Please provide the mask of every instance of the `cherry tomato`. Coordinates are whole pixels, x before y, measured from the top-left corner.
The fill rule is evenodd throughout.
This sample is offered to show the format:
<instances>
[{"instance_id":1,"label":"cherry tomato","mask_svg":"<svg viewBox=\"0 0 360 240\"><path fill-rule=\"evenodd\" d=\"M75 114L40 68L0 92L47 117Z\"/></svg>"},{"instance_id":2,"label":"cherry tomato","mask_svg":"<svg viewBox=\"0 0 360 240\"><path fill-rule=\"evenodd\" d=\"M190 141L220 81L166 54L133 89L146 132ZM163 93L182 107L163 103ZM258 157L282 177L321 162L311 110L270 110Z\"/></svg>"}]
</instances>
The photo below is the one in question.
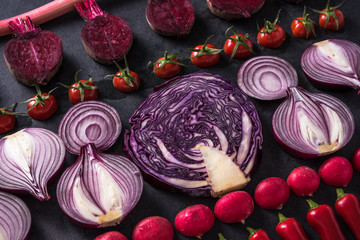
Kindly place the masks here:
<instances>
[{"instance_id":1,"label":"cherry tomato","mask_svg":"<svg viewBox=\"0 0 360 240\"><path fill-rule=\"evenodd\" d=\"M326 24L327 15L325 14L320 14L319 19L319 26L325 29L335 31L340 29L343 28L345 18L343 14L340 10L336 9L333 10L336 16L338 23L337 25L334 17L332 16L330 16L327 23Z\"/></svg>"},{"instance_id":2,"label":"cherry tomato","mask_svg":"<svg viewBox=\"0 0 360 240\"><path fill-rule=\"evenodd\" d=\"M308 22L302 17L298 17L292 21L291 26L292 32L294 36L300 38L304 38L306 39L310 37L314 36L314 30L315 26L310 19L310 22Z\"/></svg>"},{"instance_id":3,"label":"cherry tomato","mask_svg":"<svg viewBox=\"0 0 360 240\"><path fill-rule=\"evenodd\" d=\"M265 47L270 48L277 48L281 46L285 40L286 38L286 34L283 28L279 25L277 23L279 16L280 11L278 11L275 21L272 23L266 20L265 22L265 26L260 29L257 35L257 39L258 43Z\"/></svg>"},{"instance_id":4,"label":"cherry tomato","mask_svg":"<svg viewBox=\"0 0 360 240\"><path fill-rule=\"evenodd\" d=\"M249 56L253 53L253 45L252 41L248 38L248 34L242 35L244 34L238 34L233 27L231 27L226 30L225 35L227 38L224 45L224 53L232 57L239 58L245 58ZM229 30L231 30L236 34L234 34L229 37L228 38L228 34L227 34Z\"/></svg>"},{"instance_id":5,"label":"cherry tomato","mask_svg":"<svg viewBox=\"0 0 360 240\"><path fill-rule=\"evenodd\" d=\"M27 110L30 117L37 120L45 120L51 117L55 112L58 108L58 103L56 99L53 95L47 93L44 93L40 94L36 94L33 98L29 99L27 106Z\"/></svg>"},{"instance_id":6,"label":"cherry tomato","mask_svg":"<svg viewBox=\"0 0 360 240\"><path fill-rule=\"evenodd\" d=\"M208 43L212 36L210 36L203 45L199 45L197 46L193 49L192 50L190 58L192 63L196 66L204 68L207 68L215 65L219 62L221 49L217 49L214 45Z\"/></svg>"},{"instance_id":7,"label":"cherry tomato","mask_svg":"<svg viewBox=\"0 0 360 240\"><path fill-rule=\"evenodd\" d=\"M74 83L70 86L68 93L70 101L74 104L76 104L83 101L97 100L98 98L98 91L96 85L92 82L92 78L88 80L81 80Z\"/></svg>"},{"instance_id":8,"label":"cherry tomato","mask_svg":"<svg viewBox=\"0 0 360 240\"><path fill-rule=\"evenodd\" d=\"M204 45L199 45L194 48L195 50L199 50L199 52L195 51L192 51L191 56L191 62L195 65L199 67L206 68L216 65L219 61L220 57L220 54L219 53L213 54L205 54L201 55L199 54ZM206 47L207 48L213 49L217 49L216 46L215 46L211 44L207 44Z\"/></svg>"},{"instance_id":9,"label":"cherry tomato","mask_svg":"<svg viewBox=\"0 0 360 240\"><path fill-rule=\"evenodd\" d=\"M130 70L129 69L127 74L126 72L125 74L126 70L121 70L117 72L113 78L113 83L114 87L123 92L130 93L128 92L132 92L138 89L140 85L141 81L140 78L137 73L134 72Z\"/></svg>"},{"instance_id":10,"label":"cherry tomato","mask_svg":"<svg viewBox=\"0 0 360 240\"><path fill-rule=\"evenodd\" d=\"M10 131L14 128L16 121L15 115L14 115L11 113L13 112L6 108L0 108L0 133L5 133Z\"/></svg>"},{"instance_id":11,"label":"cherry tomato","mask_svg":"<svg viewBox=\"0 0 360 240\"><path fill-rule=\"evenodd\" d=\"M257 35L257 39L258 43L265 47L270 48L277 48L281 46L285 40L286 38L286 34L282 27L276 24L274 27L275 29L268 33L265 32L265 27L261 28Z\"/></svg>"},{"instance_id":12,"label":"cherry tomato","mask_svg":"<svg viewBox=\"0 0 360 240\"><path fill-rule=\"evenodd\" d=\"M167 51L165 51L164 57L159 58L154 64L153 69L154 72L158 77L163 78L169 78L174 76L180 73L182 64L176 59L174 54L172 54L168 55Z\"/></svg>"}]
</instances>

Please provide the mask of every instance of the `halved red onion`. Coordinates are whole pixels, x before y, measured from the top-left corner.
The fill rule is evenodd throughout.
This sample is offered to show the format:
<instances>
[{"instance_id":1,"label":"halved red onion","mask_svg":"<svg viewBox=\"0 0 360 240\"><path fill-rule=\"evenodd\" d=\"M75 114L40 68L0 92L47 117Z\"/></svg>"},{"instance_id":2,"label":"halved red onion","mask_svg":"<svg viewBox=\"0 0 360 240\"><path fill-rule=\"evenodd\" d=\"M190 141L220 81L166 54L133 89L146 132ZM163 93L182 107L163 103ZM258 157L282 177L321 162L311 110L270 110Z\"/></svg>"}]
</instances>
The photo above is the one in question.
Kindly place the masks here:
<instances>
[{"instance_id":1,"label":"halved red onion","mask_svg":"<svg viewBox=\"0 0 360 240\"><path fill-rule=\"evenodd\" d=\"M329 154L338 151L349 142L354 133L355 123L353 115L348 107L340 100L330 95L318 93L311 93L299 87L292 87L287 91L288 95L284 102L278 107L273 116L272 124L274 137L282 147L292 155L302 158L312 158Z\"/></svg>"},{"instance_id":2,"label":"halved red onion","mask_svg":"<svg viewBox=\"0 0 360 240\"><path fill-rule=\"evenodd\" d=\"M57 196L60 207L67 216L75 222L84 226L97 228L111 226L118 224L126 217L139 201L143 187L142 175L136 165L126 158L121 156L107 154L98 152L92 143L81 148L81 153L77 161L64 172L59 181L57 188Z\"/></svg>"},{"instance_id":3,"label":"halved red onion","mask_svg":"<svg viewBox=\"0 0 360 240\"><path fill-rule=\"evenodd\" d=\"M282 98L286 96L286 92L289 87L297 86L298 82L298 77L295 69L289 62L281 58L273 56L259 56L247 60L240 68L238 74L237 81L240 88L242 90L248 95L257 99L264 100L273 100Z\"/></svg>"},{"instance_id":4,"label":"halved red onion","mask_svg":"<svg viewBox=\"0 0 360 240\"><path fill-rule=\"evenodd\" d=\"M24 191L28 192L37 198L42 201L50 198L47 191L47 184L50 179L54 177L63 164L65 155L65 147L61 138L56 134L49 130L40 128L26 128L11 135L5 136L0 141L0 188L9 191Z\"/></svg>"},{"instance_id":5,"label":"halved red onion","mask_svg":"<svg viewBox=\"0 0 360 240\"><path fill-rule=\"evenodd\" d=\"M73 154L79 154L82 147L92 142L100 152L106 150L112 146L120 135L122 127L120 118L116 110L111 106L103 102L97 101L86 101L77 104L70 108L61 121L59 128L59 135L63 140L67 150Z\"/></svg>"},{"instance_id":6,"label":"halved red onion","mask_svg":"<svg viewBox=\"0 0 360 240\"><path fill-rule=\"evenodd\" d=\"M132 126L130 130L126 132L124 142L125 150L132 159L146 175L148 180L155 185L174 191L178 191L192 196L205 197L217 197L231 191L245 187L250 180L250 175L259 156L262 142L262 127L255 107L242 91L221 76L203 72L198 72L174 78L157 87L133 114L129 121Z\"/></svg>"},{"instance_id":7,"label":"halved red onion","mask_svg":"<svg viewBox=\"0 0 360 240\"><path fill-rule=\"evenodd\" d=\"M5 240L9 240L26 239L31 225L31 215L29 210L26 204L19 198L13 195L4 192L0 192L0 239Z\"/></svg>"},{"instance_id":8,"label":"halved red onion","mask_svg":"<svg viewBox=\"0 0 360 240\"><path fill-rule=\"evenodd\" d=\"M336 90L340 87L351 87L359 91L360 91L360 47L355 43L341 39L328 39L314 44L307 48L303 54L301 60L301 66L306 77L314 84L319 87Z\"/></svg>"}]
</instances>

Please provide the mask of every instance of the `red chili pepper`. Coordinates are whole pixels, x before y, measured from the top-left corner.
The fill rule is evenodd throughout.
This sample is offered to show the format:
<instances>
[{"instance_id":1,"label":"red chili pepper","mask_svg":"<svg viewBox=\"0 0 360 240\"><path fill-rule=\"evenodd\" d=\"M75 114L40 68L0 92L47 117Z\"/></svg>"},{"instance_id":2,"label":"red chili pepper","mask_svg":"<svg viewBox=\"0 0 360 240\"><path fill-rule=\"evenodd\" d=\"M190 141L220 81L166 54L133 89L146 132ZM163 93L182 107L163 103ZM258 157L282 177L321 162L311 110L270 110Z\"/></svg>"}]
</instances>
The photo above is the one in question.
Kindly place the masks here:
<instances>
[{"instance_id":1,"label":"red chili pepper","mask_svg":"<svg viewBox=\"0 0 360 240\"><path fill-rule=\"evenodd\" d=\"M360 204L359 200L355 195L350 193L346 194L344 193L343 189L339 188L340 189L336 189L337 195L337 200L335 204L335 208L337 212L345 222L352 232L356 238L356 239L360 239Z\"/></svg>"},{"instance_id":2,"label":"red chili pepper","mask_svg":"<svg viewBox=\"0 0 360 240\"><path fill-rule=\"evenodd\" d=\"M265 230L260 229L256 229L256 230L250 227L246 227L246 228L249 232L250 233L249 238L249 240L271 240L271 239Z\"/></svg>"},{"instance_id":3,"label":"red chili pepper","mask_svg":"<svg viewBox=\"0 0 360 240\"><path fill-rule=\"evenodd\" d=\"M276 227L276 231L282 240L308 240L308 238L303 228L299 222L296 219L292 218L288 218L283 215L284 214L279 213L278 215L279 219L279 223Z\"/></svg>"},{"instance_id":4,"label":"red chili pepper","mask_svg":"<svg viewBox=\"0 0 360 240\"><path fill-rule=\"evenodd\" d=\"M333 209L329 205L325 204L318 206L320 205L309 199L307 201L310 207L310 209L307 214L307 220L310 225L320 236L322 240L344 240L346 239L340 228L335 216Z\"/></svg>"}]
</instances>

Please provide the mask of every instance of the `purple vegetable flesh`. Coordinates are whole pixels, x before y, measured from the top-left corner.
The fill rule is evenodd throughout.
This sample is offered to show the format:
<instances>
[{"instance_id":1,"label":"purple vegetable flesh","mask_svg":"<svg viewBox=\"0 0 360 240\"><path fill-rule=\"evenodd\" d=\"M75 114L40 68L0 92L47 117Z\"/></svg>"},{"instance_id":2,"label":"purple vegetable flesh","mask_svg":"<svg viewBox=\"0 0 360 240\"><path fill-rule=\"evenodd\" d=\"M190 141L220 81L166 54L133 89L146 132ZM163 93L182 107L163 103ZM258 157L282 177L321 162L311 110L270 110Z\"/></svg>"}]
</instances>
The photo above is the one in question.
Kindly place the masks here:
<instances>
[{"instance_id":1,"label":"purple vegetable flesh","mask_svg":"<svg viewBox=\"0 0 360 240\"><path fill-rule=\"evenodd\" d=\"M242 188L249 182L251 172L258 157L262 142L262 127L255 108L244 93L220 76L207 73L194 73L188 75L177 77L156 88L135 112L130 119L131 129L125 133L125 151L140 168L151 182L160 187L194 196L205 197L218 197L230 191Z\"/></svg>"},{"instance_id":2,"label":"purple vegetable flesh","mask_svg":"<svg viewBox=\"0 0 360 240\"><path fill-rule=\"evenodd\" d=\"M30 229L31 223L31 215L29 210L26 204L19 198L13 195L4 192L0 192L0 239L7 239L11 240L22 239L26 239L28 235Z\"/></svg>"},{"instance_id":3,"label":"purple vegetable flesh","mask_svg":"<svg viewBox=\"0 0 360 240\"><path fill-rule=\"evenodd\" d=\"M116 110L111 106L105 103L98 101L86 101L77 104L70 108L61 121L59 127L59 135L63 140L66 148L70 153L78 155L82 146L93 143L99 151L104 151L111 147L120 135L122 127L120 118Z\"/></svg>"},{"instance_id":4,"label":"purple vegetable flesh","mask_svg":"<svg viewBox=\"0 0 360 240\"><path fill-rule=\"evenodd\" d=\"M102 11L94 0L85 0L76 4L75 5L79 13L86 22L81 31L81 38L86 51L93 59L103 64L112 64L116 61L122 60L124 55L126 55L130 49L132 44L133 38L131 29L127 22L119 17L111 15Z\"/></svg>"},{"instance_id":5,"label":"purple vegetable flesh","mask_svg":"<svg viewBox=\"0 0 360 240\"><path fill-rule=\"evenodd\" d=\"M283 59L272 56L258 56L250 59L243 64L239 70L237 81L240 88L242 90L249 96L262 100L273 100L282 98L286 96L286 92L289 87L297 86L298 78L296 71L290 63Z\"/></svg>"},{"instance_id":6,"label":"purple vegetable flesh","mask_svg":"<svg viewBox=\"0 0 360 240\"><path fill-rule=\"evenodd\" d=\"M195 10L193 6L189 0L150 0L147 6L146 11L146 18L151 28L156 32L162 35L169 36L184 36L188 35L194 23L195 17Z\"/></svg>"},{"instance_id":7,"label":"purple vegetable flesh","mask_svg":"<svg viewBox=\"0 0 360 240\"><path fill-rule=\"evenodd\" d=\"M288 91L288 95L284 102L278 107L273 116L272 124L274 137L281 146L292 155L301 158L312 158L330 154L339 150L347 144L353 136L355 128L355 120L349 108L340 100L330 95L317 93L310 93L299 87L291 87Z\"/></svg>"},{"instance_id":8,"label":"purple vegetable flesh","mask_svg":"<svg viewBox=\"0 0 360 240\"><path fill-rule=\"evenodd\" d=\"M360 92L360 46L350 41L339 39L328 39L314 44L307 48L303 54L301 60L301 65L305 75L312 83L318 87L331 90L337 90L346 87L351 87Z\"/></svg>"},{"instance_id":9,"label":"purple vegetable flesh","mask_svg":"<svg viewBox=\"0 0 360 240\"><path fill-rule=\"evenodd\" d=\"M47 184L59 171L63 163L65 155L65 147L60 137L49 130L40 128L25 128L25 129L4 137L0 141L0 188L9 191L23 191L28 192L41 201L48 200L50 197L47 191Z\"/></svg>"},{"instance_id":10,"label":"purple vegetable flesh","mask_svg":"<svg viewBox=\"0 0 360 240\"><path fill-rule=\"evenodd\" d=\"M260 10L263 5L265 1L266 0L207 0L207 3L210 10L213 14L217 16L226 20L231 20L243 18L249 18L255 13L259 10Z\"/></svg>"},{"instance_id":11,"label":"purple vegetable flesh","mask_svg":"<svg viewBox=\"0 0 360 240\"><path fill-rule=\"evenodd\" d=\"M33 25L29 17L25 19L18 19L15 21L9 21L9 27L14 35L13 39L6 43L4 50L4 55L5 61L9 69L18 81L26 85L31 86L36 84L41 85L46 85L56 73L60 67L63 57L63 53L62 42L59 36L49 31L43 31Z\"/></svg>"},{"instance_id":12,"label":"purple vegetable flesh","mask_svg":"<svg viewBox=\"0 0 360 240\"><path fill-rule=\"evenodd\" d=\"M125 157L101 153L96 150L93 144L89 144L81 148L81 153L77 161L64 172L59 181L57 188L57 196L60 207L67 216L76 223L83 226L95 228L113 226L119 224L131 211L135 206L139 200L143 189L143 182L141 174L137 166Z\"/></svg>"}]
</instances>

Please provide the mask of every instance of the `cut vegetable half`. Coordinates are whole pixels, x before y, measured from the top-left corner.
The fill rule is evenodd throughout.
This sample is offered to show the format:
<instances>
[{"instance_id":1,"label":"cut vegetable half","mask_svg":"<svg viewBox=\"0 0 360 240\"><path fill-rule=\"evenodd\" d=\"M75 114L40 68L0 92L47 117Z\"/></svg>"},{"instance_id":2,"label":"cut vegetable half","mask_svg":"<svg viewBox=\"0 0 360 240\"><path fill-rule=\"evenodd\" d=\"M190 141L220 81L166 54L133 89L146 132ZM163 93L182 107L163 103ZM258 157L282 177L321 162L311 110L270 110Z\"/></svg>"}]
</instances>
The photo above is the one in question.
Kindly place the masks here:
<instances>
[{"instance_id":1,"label":"cut vegetable half","mask_svg":"<svg viewBox=\"0 0 360 240\"><path fill-rule=\"evenodd\" d=\"M125 133L125 150L134 161L147 176L150 182L168 189L182 192L193 196L216 197L245 186L250 180L250 174L258 157L262 142L262 128L255 107L240 90L219 75L200 72L174 78L156 88L135 112L130 119L131 129Z\"/></svg>"},{"instance_id":2,"label":"cut vegetable half","mask_svg":"<svg viewBox=\"0 0 360 240\"><path fill-rule=\"evenodd\" d=\"M280 145L292 155L302 158L312 158L326 155L338 151L348 143L354 134L355 126L355 121L353 115L348 107L340 100L330 95L318 93L311 93L299 87L291 87L288 91L288 95L284 102L278 107L273 116L272 124L274 137Z\"/></svg>"},{"instance_id":3,"label":"cut vegetable half","mask_svg":"<svg viewBox=\"0 0 360 240\"><path fill-rule=\"evenodd\" d=\"M25 239L27 238L30 229L31 223L31 214L26 204L19 198L13 195L4 192L0 192L0 239L8 240Z\"/></svg>"},{"instance_id":4,"label":"cut vegetable half","mask_svg":"<svg viewBox=\"0 0 360 240\"><path fill-rule=\"evenodd\" d=\"M264 100L273 100L282 98L286 96L286 92L289 87L297 86L298 82L298 77L296 71L292 65L287 61L278 57L270 56L259 56L250 59L242 65L238 73L237 81L240 88L248 95L257 99Z\"/></svg>"},{"instance_id":5,"label":"cut vegetable half","mask_svg":"<svg viewBox=\"0 0 360 240\"><path fill-rule=\"evenodd\" d=\"M341 87L351 87L360 92L360 47L355 43L341 39L328 39L314 44L307 48L303 54L301 60L301 65L304 73L311 82L318 87L333 90L341 89Z\"/></svg>"},{"instance_id":6,"label":"cut vegetable half","mask_svg":"<svg viewBox=\"0 0 360 240\"><path fill-rule=\"evenodd\" d=\"M0 188L9 191L23 191L28 192L41 201L48 200L50 197L47 191L47 184L50 179L56 175L63 163L65 155L65 147L61 138L56 134L49 130L40 128L26 128L11 135L3 137L0 141Z\"/></svg>"},{"instance_id":7,"label":"cut vegetable half","mask_svg":"<svg viewBox=\"0 0 360 240\"><path fill-rule=\"evenodd\" d=\"M60 207L67 216L76 223L88 227L98 228L117 225L126 217L135 206L139 200L143 189L143 182L141 174L136 165L126 158L121 156L99 153L91 143L81 148L81 153L77 161L64 172L59 181L57 188L57 197Z\"/></svg>"},{"instance_id":8,"label":"cut vegetable half","mask_svg":"<svg viewBox=\"0 0 360 240\"><path fill-rule=\"evenodd\" d=\"M105 103L98 101L86 101L77 104L70 108L61 121L59 127L59 135L64 141L66 148L70 153L78 155L82 146L93 143L100 152L106 150L112 146L120 135L122 127L120 118L116 110L111 106Z\"/></svg>"}]
</instances>

